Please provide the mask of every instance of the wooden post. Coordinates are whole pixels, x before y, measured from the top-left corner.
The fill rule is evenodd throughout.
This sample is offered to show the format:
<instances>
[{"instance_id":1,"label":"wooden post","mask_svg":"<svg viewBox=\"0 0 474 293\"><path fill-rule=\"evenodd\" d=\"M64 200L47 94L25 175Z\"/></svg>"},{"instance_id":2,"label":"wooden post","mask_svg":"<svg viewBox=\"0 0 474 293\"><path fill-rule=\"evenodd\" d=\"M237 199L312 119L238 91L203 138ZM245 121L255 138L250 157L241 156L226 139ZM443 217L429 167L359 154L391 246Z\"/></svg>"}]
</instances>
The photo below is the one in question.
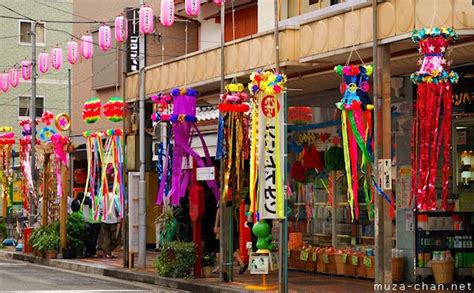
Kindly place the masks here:
<instances>
[{"instance_id":1,"label":"wooden post","mask_svg":"<svg viewBox=\"0 0 474 293\"><path fill-rule=\"evenodd\" d=\"M337 226L336 211L337 202L336 195L336 180L337 174L336 176L336 171L331 171L329 175L330 176L333 183L331 187L332 198L332 213L331 217L332 223L332 245L335 249L337 247L336 226Z\"/></svg>"},{"instance_id":2,"label":"wooden post","mask_svg":"<svg viewBox=\"0 0 474 293\"><path fill-rule=\"evenodd\" d=\"M7 200L8 196L7 198L6 188L4 186L2 187L3 197L2 213L2 217L5 218L7 217L7 206L8 202ZM4 178L0 179L0 180L4 180L2 179Z\"/></svg>"},{"instance_id":3,"label":"wooden post","mask_svg":"<svg viewBox=\"0 0 474 293\"><path fill-rule=\"evenodd\" d=\"M377 157L381 159L391 159L391 98L390 94L391 88L390 51L390 45L384 45L377 48L377 58L376 80L378 92L375 98L377 122L376 147ZM390 206L381 196L377 195L376 199L375 214L375 284L382 284L382 287L392 284L391 269L392 228L392 222L389 214ZM383 190L391 198L391 190Z\"/></svg>"},{"instance_id":4,"label":"wooden post","mask_svg":"<svg viewBox=\"0 0 474 293\"><path fill-rule=\"evenodd\" d=\"M49 193L48 195L49 190L48 186L50 178L49 177L49 167L51 154L46 152L44 154L44 165L43 182L43 186L42 207L42 226L44 226L48 224L48 211L49 197Z\"/></svg>"}]
</instances>

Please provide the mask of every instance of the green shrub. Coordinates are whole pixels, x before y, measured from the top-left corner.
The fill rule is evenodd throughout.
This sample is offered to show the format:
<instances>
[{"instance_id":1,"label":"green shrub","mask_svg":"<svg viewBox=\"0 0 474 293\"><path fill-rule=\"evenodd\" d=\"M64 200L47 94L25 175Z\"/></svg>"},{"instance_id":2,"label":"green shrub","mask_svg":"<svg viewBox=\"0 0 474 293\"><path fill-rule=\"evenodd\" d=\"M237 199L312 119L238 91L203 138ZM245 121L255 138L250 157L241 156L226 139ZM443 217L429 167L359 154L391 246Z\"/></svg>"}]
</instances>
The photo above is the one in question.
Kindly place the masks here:
<instances>
[{"instance_id":1,"label":"green shrub","mask_svg":"<svg viewBox=\"0 0 474 293\"><path fill-rule=\"evenodd\" d=\"M8 234L6 222L4 218L0 218L0 242L7 238L8 237L7 233Z\"/></svg>"},{"instance_id":2,"label":"green shrub","mask_svg":"<svg viewBox=\"0 0 474 293\"><path fill-rule=\"evenodd\" d=\"M174 241L169 243L165 244L160 254L155 261L155 266L159 274L164 277L181 278L191 278L191 272L193 268L195 261L195 246L193 242Z\"/></svg>"},{"instance_id":3,"label":"green shrub","mask_svg":"<svg viewBox=\"0 0 474 293\"><path fill-rule=\"evenodd\" d=\"M213 253L209 253L205 255L204 254L202 261L202 265L205 266L211 266L211 267L215 265L216 263L216 258L214 254Z\"/></svg>"},{"instance_id":4,"label":"green shrub","mask_svg":"<svg viewBox=\"0 0 474 293\"><path fill-rule=\"evenodd\" d=\"M54 222L56 223L49 224L33 230L33 231L29 239L29 243L33 249L36 249L42 252L49 250L53 250L58 251L59 249L59 222Z\"/></svg>"},{"instance_id":5,"label":"green shrub","mask_svg":"<svg viewBox=\"0 0 474 293\"><path fill-rule=\"evenodd\" d=\"M68 245L74 252L78 256L82 256L88 237L87 233L86 226L82 213L78 212L75 212L68 216L67 221L66 229Z\"/></svg>"}]
</instances>

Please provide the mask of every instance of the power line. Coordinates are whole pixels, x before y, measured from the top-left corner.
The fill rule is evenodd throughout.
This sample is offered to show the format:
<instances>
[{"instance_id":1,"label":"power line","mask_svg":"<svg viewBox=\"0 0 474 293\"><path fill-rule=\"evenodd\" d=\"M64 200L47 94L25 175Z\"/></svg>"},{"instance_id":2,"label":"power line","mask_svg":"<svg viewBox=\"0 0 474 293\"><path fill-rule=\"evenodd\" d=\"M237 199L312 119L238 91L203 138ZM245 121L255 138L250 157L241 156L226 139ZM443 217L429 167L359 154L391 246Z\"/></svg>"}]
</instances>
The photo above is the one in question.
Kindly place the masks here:
<instances>
[{"instance_id":1,"label":"power line","mask_svg":"<svg viewBox=\"0 0 474 293\"><path fill-rule=\"evenodd\" d=\"M33 19L13 9L3 4L0 4L1 7L3 7L8 10L12 12L29 20L33 20Z\"/></svg>"}]
</instances>

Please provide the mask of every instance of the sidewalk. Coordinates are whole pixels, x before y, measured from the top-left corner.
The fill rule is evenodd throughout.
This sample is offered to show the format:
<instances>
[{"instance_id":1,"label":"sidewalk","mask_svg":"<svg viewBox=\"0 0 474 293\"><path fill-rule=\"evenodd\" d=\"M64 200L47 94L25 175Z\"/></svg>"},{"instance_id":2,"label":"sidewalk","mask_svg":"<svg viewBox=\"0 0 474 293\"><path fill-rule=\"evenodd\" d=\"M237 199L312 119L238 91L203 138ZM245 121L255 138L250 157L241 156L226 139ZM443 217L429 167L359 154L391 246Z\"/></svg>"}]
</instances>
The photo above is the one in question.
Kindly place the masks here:
<instances>
[{"instance_id":1,"label":"sidewalk","mask_svg":"<svg viewBox=\"0 0 474 293\"><path fill-rule=\"evenodd\" d=\"M50 260L23 253L17 252L10 250L0 249L0 258L5 258L25 261L37 264L75 271L106 276L116 278L123 280L140 282L159 285L160 286L196 292L214 293L215 292L254 292L245 290L245 285L257 285L261 279L259 276L251 275L248 272L242 275L238 274L237 268L234 275L234 282L230 283L222 283L217 276L212 278L187 280L166 278L158 276L153 266L153 262L156 255L154 252L149 252L146 259L147 265L147 269L128 269L122 267L122 260L120 252L118 253L119 257L114 259L98 258L63 260L58 259ZM333 293L356 292L373 292L373 281L332 276L289 271L289 292L295 293L318 292ZM278 276L276 271L268 276L266 284L273 285L278 285Z\"/></svg>"}]
</instances>

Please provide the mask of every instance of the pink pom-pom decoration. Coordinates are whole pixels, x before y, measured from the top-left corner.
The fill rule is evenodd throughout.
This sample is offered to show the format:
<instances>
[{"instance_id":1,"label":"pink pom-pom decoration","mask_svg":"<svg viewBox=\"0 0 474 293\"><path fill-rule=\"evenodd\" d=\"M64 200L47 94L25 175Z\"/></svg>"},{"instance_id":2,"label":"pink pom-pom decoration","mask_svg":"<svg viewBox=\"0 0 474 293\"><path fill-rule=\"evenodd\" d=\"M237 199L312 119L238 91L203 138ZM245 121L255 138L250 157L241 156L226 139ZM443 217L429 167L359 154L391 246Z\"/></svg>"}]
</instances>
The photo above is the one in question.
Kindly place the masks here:
<instances>
[{"instance_id":1,"label":"pink pom-pom decoration","mask_svg":"<svg viewBox=\"0 0 474 293\"><path fill-rule=\"evenodd\" d=\"M19 82L19 72L15 64L14 68L10 69L9 73L10 77L10 85L15 88L16 87L18 86Z\"/></svg>"},{"instance_id":2,"label":"pink pom-pom decoration","mask_svg":"<svg viewBox=\"0 0 474 293\"><path fill-rule=\"evenodd\" d=\"M115 37L116 41L123 43L128 37L128 20L122 15L115 17Z\"/></svg>"},{"instance_id":3,"label":"pink pom-pom decoration","mask_svg":"<svg viewBox=\"0 0 474 293\"><path fill-rule=\"evenodd\" d=\"M47 73L49 70L49 58L48 53L44 52L43 52L39 54L38 59L38 68L41 73Z\"/></svg>"},{"instance_id":4,"label":"pink pom-pom decoration","mask_svg":"<svg viewBox=\"0 0 474 293\"><path fill-rule=\"evenodd\" d=\"M9 74L7 73L2 73L0 76L0 90L4 92L8 92L10 87L10 81Z\"/></svg>"},{"instance_id":5,"label":"pink pom-pom decoration","mask_svg":"<svg viewBox=\"0 0 474 293\"><path fill-rule=\"evenodd\" d=\"M223 4L221 3L226 1L221 0L213 0L214 3L218 5L219 5Z\"/></svg>"},{"instance_id":6,"label":"pink pom-pom decoration","mask_svg":"<svg viewBox=\"0 0 474 293\"><path fill-rule=\"evenodd\" d=\"M62 51L62 49L58 47L52 49L51 58L51 65L54 69L59 70L61 69L63 56Z\"/></svg>"},{"instance_id":7,"label":"pink pom-pom decoration","mask_svg":"<svg viewBox=\"0 0 474 293\"><path fill-rule=\"evenodd\" d=\"M104 52L108 51L111 47L112 43L112 34L111 29L110 27L106 25L102 25L99 29L99 45L100 49Z\"/></svg>"},{"instance_id":8,"label":"pink pom-pom decoration","mask_svg":"<svg viewBox=\"0 0 474 293\"><path fill-rule=\"evenodd\" d=\"M82 57L86 58L84 59L89 59L92 57L93 53L93 39L91 35L85 35L81 37L81 44L80 48Z\"/></svg>"},{"instance_id":9,"label":"pink pom-pom decoration","mask_svg":"<svg viewBox=\"0 0 474 293\"><path fill-rule=\"evenodd\" d=\"M70 64L74 64L77 63L79 56L78 47L78 43L74 41L69 41L67 44L67 59Z\"/></svg>"},{"instance_id":10,"label":"pink pom-pom decoration","mask_svg":"<svg viewBox=\"0 0 474 293\"><path fill-rule=\"evenodd\" d=\"M196 16L199 14L201 2L200 0L186 0L185 3L185 10L187 15L192 16Z\"/></svg>"},{"instance_id":11,"label":"pink pom-pom decoration","mask_svg":"<svg viewBox=\"0 0 474 293\"><path fill-rule=\"evenodd\" d=\"M32 75L32 65L30 61L29 60L25 60L21 62L21 71L22 79L25 80L30 80Z\"/></svg>"},{"instance_id":12,"label":"pink pom-pom decoration","mask_svg":"<svg viewBox=\"0 0 474 293\"><path fill-rule=\"evenodd\" d=\"M154 30L154 18L153 11L151 7L145 5L140 8L139 13L139 26L140 32L146 35L147 34L151 34Z\"/></svg>"},{"instance_id":13,"label":"pink pom-pom decoration","mask_svg":"<svg viewBox=\"0 0 474 293\"><path fill-rule=\"evenodd\" d=\"M174 15L175 9L174 0L162 0L161 3L160 20L162 25L166 27L171 26L174 22Z\"/></svg>"}]
</instances>

